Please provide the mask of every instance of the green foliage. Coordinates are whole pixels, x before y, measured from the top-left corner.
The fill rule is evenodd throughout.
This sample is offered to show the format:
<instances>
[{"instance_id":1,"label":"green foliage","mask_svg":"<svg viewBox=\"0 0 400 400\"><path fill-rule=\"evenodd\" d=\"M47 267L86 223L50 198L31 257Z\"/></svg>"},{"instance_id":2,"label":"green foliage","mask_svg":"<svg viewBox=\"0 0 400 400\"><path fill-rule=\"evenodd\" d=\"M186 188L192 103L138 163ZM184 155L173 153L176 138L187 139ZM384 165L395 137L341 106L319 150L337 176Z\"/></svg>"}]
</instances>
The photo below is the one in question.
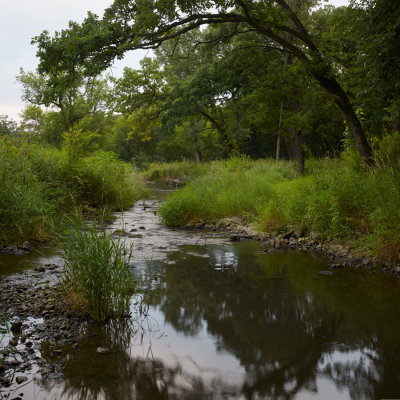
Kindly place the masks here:
<instances>
[{"instance_id":1,"label":"green foliage","mask_svg":"<svg viewBox=\"0 0 400 400\"><path fill-rule=\"evenodd\" d=\"M296 174L292 163L283 163L277 166L271 161L254 161L244 158L234 158L226 161L214 162L205 170L205 174L193 180L184 188L171 195L168 199L167 203L160 208L160 214L165 223L169 225L181 225L190 221L214 221L224 217L257 215L259 209L268 202L273 192L273 183L285 181Z\"/></svg>"},{"instance_id":2,"label":"green foliage","mask_svg":"<svg viewBox=\"0 0 400 400\"><path fill-rule=\"evenodd\" d=\"M4 135L17 136L18 131L18 127L16 122L12 120L6 115L0 115L0 137Z\"/></svg>"},{"instance_id":3,"label":"green foliage","mask_svg":"<svg viewBox=\"0 0 400 400\"><path fill-rule=\"evenodd\" d=\"M200 175L202 175L208 171L210 167L210 163L196 163L185 160L180 162L158 163L153 163L147 166L146 170L142 172L145 179L153 181L162 183L170 179L176 179L181 180L192 179Z\"/></svg>"},{"instance_id":4,"label":"green foliage","mask_svg":"<svg viewBox=\"0 0 400 400\"><path fill-rule=\"evenodd\" d=\"M261 231L272 231L289 225L305 232L317 231L325 239L350 242L359 249L367 250L372 254L388 260L399 260L400 252L400 227L398 223L400 216L400 163L397 151L399 145L387 138L392 147L382 142L381 147L390 148L385 152L382 148L380 166L374 170L366 171L361 168L353 169L354 160L347 157L343 160L311 160L308 164L309 176L296 176L293 164L281 163L277 166L269 161L230 160L226 162L211 163L208 169L204 168L202 175L194 179L184 188L171 195L160 210L161 217L168 225L183 225L189 222L214 221L225 217L240 216L256 224Z\"/></svg>"},{"instance_id":5,"label":"green foliage","mask_svg":"<svg viewBox=\"0 0 400 400\"><path fill-rule=\"evenodd\" d=\"M11 240L21 237L42 239L48 236L48 220L54 215L55 209L54 205L46 196L43 192L43 188L41 183L32 169L27 156L27 148L26 144L12 140L9 138L2 138L0 144L0 238L4 239Z\"/></svg>"},{"instance_id":6,"label":"green foliage","mask_svg":"<svg viewBox=\"0 0 400 400\"><path fill-rule=\"evenodd\" d=\"M123 317L129 313L130 298L135 286L134 282L129 269L129 264L132 254L132 249L126 249L125 244L120 237L116 238L111 234L107 232L101 220L98 228L95 222L89 223L84 220L81 214L77 213L74 219L71 219L71 227L59 241L59 245L63 252L63 258L65 262L62 286L67 296L74 306L88 314L97 320L103 321L113 317Z\"/></svg>"},{"instance_id":7,"label":"green foliage","mask_svg":"<svg viewBox=\"0 0 400 400\"><path fill-rule=\"evenodd\" d=\"M134 172L131 166L121 161L112 153L101 151L96 152L89 156L73 157L73 163L67 149L59 150L34 144L29 144L23 141L16 141L9 138L2 138L0 142L0 188L2 195L0 199L0 237L6 241L11 241L20 239L37 240L47 239L50 235L49 223L54 219L60 219L65 212L70 212L75 205L83 205L90 208L97 208L122 209L131 205L139 198L145 196L147 192L138 174Z\"/></svg>"}]
</instances>

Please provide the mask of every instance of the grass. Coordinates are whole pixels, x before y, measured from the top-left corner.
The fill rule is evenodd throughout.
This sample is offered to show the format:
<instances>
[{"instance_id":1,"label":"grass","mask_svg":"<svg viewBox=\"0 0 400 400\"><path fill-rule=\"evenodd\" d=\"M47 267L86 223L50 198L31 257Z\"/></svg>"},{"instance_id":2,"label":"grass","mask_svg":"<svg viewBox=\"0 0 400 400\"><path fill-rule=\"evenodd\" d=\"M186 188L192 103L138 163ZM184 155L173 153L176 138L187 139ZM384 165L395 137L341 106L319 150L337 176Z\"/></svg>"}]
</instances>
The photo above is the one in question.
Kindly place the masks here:
<instances>
[{"instance_id":1,"label":"grass","mask_svg":"<svg viewBox=\"0 0 400 400\"><path fill-rule=\"evenodd\" d=\"M100 151L84 156L74 157L73 161L67 151L25 142L5 137L1 137L0 145L0 239L8 243L26 240L34 241L48 240L52 234L50 227L52 222L61 220L65 214L71 213L75 206L81 206L89 210L108 208L109 210L124 209L132 205L138 199L147 195L147 191L139 174L133 170L132 166L119 160L113 153Z\"/></svg>"},{"instance_id":2,"label":"grass","mask_svg":"<svg viewBox=\"0 0 400 400\"><path fill-rule=\"evenodd\" d=\"M170 180L176 179L181 180L185 180L194 178L204 174L209 168L210 163L197 163L191 162L186 160L181 162L159 163L153 163L149 165L143 173L144 178L148 180L153 181L160 183Z\"/></svg>"},{"instance_id":3,"label":"grass","mask_svg":"<svg viewBox=\"0 0 400 400\"><path fill-rule=\"evenodd\" d=\"M268 202L272 195L274 183L291 180L297 175L292 163L283 163L277 167L273 161L253 161L243 158L216 162L210 164L205 174L192 180L187 186L171 195L165 204L160 208L159 212L164 222L168 225L182 225L188 222L197 222L202 221L209 222L226 217L237 216L247 218L251 218L258 214L260 209Z\"/></svg>"},{"instance_id":4,"label":"grass","mask_svg":"<svg viewBox=\"0 0 400 400\"><path fill-rule=\"evenodd\" d=\"M95 319L102 321L115 317L122 317L129 313L129 306L130 298L134 290L135 284L130 272L128 265L132 255L131 249L126 249L125 245L120 237L116 238L106 231L101 222L99 228L95 222L89 223L85 221L81 215L77 214L71 221L71 227L58 243L63 252L63 256L65 263L62 284L63 289L75 308L83 311Z\"/></svg>"},{"instance_id":5,"label":"grass","mask_svg":"<svg viewBox=\"0 0 400 400\"><path fill-rule=\"evenodd\" d=\"M398 262L400 253L400 162L398 157L382 157L377 168L371 171L366 171L358 166L352 157L337 159L309 160L307 176L298 176L293 164L284 161L276 165L272 160L254 161L239 159L212 163L205 169L205 173L192 180L187 186L171 195L160 209L161 218L168 225L177 226L192 222L210 222L227 217L238 216L257 226L260 231L278 230L288 226L307 232L316 231L324 238L348 243L359 250L366 251L379 258Z\"/></svg>"}]
</instances>

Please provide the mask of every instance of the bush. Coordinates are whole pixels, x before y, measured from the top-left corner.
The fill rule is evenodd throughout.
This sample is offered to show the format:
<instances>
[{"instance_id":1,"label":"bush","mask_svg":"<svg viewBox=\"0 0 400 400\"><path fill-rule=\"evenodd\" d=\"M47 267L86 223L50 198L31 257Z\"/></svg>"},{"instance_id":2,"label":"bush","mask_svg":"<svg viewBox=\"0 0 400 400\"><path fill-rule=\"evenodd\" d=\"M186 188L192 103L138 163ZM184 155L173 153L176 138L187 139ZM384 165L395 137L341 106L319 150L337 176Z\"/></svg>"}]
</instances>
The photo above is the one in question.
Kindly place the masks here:
<instances>
[{"instance_id":1,"label":"bush","mask_svg":"<svg viewBox=\"0 0 400 400\"><path fill-rule=\"evenodd\" d=\"M131 249L127 249L120 237L116 238L106 231L102 223L97 227L95 222L89 223L85 222L82 216L78 214L72 221L71 227L58 243L63 252L63 256L65 263L62 284L67 296L75 307L90 315L95 319L103 321L112 317L121 317L129 313L129 304L131 295L134 289L134 282L131 276L128 265L132 255Z\"/></svg>"}]
</instances>

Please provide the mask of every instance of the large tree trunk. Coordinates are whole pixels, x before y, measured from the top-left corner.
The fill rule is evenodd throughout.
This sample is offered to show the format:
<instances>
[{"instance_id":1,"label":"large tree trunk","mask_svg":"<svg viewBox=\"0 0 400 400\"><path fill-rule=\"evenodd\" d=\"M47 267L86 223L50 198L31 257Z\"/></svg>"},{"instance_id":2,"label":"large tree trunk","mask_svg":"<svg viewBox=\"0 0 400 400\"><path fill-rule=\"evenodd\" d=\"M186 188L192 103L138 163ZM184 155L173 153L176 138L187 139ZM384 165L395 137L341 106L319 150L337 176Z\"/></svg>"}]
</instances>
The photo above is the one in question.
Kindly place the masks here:
<instances>
[{"instance_id":1,"label":"large tree trunk","mask_svg":"<svg viewBox=\"0 0 400 400\"><path fill-rule=\"evenodd\" d=\"M375 163L373 152L367 140L360 122L345 92L338 82L333 78L327 78L317 74L313 74L315 78L319 81L322 87L335 96L334 100L344 114L347 123L350 131L354 139L356 147L364 164L368 167L373 167Z\"/></svg>"},{"instance_id":2,"label":"large tree trunk","mask_svg":"<svg viewBox=\"0 0 400 400\"><path fill-rule=\"evenodd\" d=\"M288 59L289 57L287 53L285 53L284 57L283 72L283 76L280 77L281 93L280 109L278 126L278 130L276 146L276 162L277 164L280 158L281 137L282 120L283 116L283 101L282 88L284 81Z\"/></svg>"},{"instance_id":3,"label":"large tree trunk","mask_svg":"<svg viewBox=\"0 0 400 400\"><path fill-rule=\"evenodd\" d=\"M199 149L195 149L195 159L197 163L201 162L202 160L202 154L200 150Z\"/></svg>"}]
</instances>

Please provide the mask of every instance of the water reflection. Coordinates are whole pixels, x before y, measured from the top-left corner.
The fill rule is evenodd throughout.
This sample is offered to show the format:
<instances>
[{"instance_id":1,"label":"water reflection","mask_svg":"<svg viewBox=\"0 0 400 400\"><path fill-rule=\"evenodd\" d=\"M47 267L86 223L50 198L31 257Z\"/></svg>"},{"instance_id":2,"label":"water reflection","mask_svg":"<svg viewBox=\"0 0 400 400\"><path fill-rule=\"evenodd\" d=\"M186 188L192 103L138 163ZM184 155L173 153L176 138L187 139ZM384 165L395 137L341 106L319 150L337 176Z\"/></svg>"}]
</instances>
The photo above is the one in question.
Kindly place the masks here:
<instances>
[{"instance_id":1,"label":"water reflection","mask_svg":"<svg viewBox=\"0 0 400 400\"><path fill-rule=\"evenodd\" d=\"M205 246L196 248L199 256L187 256L188 250L192 255L195 249L190 245L184 251L171 254L174 263L160 271L158 290L152 291L148 301L162 310L166 321L178 331L194 336L206 325L208 331L215 339L217 350L233 353L245 370L245 378L241 390L247 399L259 397L292 398L305 389L315 392L322 389L317 381L326 376L336 384L337 394L345 387L354 399L396 394L400 383L399 370L399 348L395 337L400 328L398 287L390 287L389 280L343 272L332 277L320 276L316 272L325 266L323 262L306 255L294 254L270 256L258 255L253 244L243 244L235 246ZM357 360L349 361L348 355L355 351L363 353ZM209 258L200 257L205 252L209 253Z\"/></svg>"},{"instance_id":2,"label":"water reflection","mask_svg":"<svg viewBox=\"0 0 400 400\"><path fill-rule=\"evenodd\" d=\"M209 398L215 394L214 390L210 391L198 376L192 376L184 371L179 364L173 367L169 367L161 360L153 356L148 340L144 343L144 336L154 339L161 332L150 328L139 327L135 324L119 322L104 326L90 327L79 340L79 350L66 345L63 349L63 378L55 379L51 373L48 378L43 378L40 383L45 391L52 394L53 398L74 399L116 399L200 399ZM48 343L43 346L42 355L50 364L55 361L52 354L53 346ZM233 390L216 379L213 383L213 389L227 393L235 394L238 390ZM134 355L133 348L145 346L147 350L143 356ZM104 354L98 354L97 350L99 346L107 348L108 352Z\"/></svg>"},{"instance_id":3,"label":"water reflection","mask_svg":"<svg viewBox=\"0 0 400 400\"><path fill-rule=\"evenodd\" d=\"M43 383L54 398L83 399L270 399L307 399L311 397L325 399L366 399L399 397L400 379L400 354L398 340L400 325L399 289L393 280L354 271L340 271L331 276L318 275L318 271L327 267L324 261L305 254L291 253L276 255L258 254L257 243L217 244L183 246L180 250L169 253L166 262L156 261L151 268L137 269L137 273L144 274L143 296L150 307L147 322L90 327L79 341L79 349L67 348L64 353L64 377L59 380L44 379ZM96 350L99 346L110 348L109 354L97 354ZM48 361L52 361L50 346L42 352Z\"/></svg>"}]
</instances>

